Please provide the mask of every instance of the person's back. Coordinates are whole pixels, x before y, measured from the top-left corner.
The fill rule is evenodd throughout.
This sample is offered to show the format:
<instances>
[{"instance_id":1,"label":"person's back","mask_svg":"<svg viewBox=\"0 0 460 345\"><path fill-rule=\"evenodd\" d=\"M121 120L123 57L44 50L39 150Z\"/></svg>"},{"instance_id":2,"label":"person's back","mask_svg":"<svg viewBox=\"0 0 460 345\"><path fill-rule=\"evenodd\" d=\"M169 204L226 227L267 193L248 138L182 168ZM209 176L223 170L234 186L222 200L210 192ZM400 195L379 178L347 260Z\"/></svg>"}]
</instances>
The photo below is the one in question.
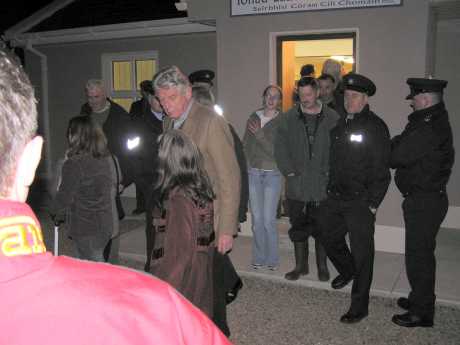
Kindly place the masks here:
<instances>
[{"instance_id":1,"label":"person's back","mask_svg":"<svg viewBox=\"0 0 460 345\"><path fill-rule=\"evenodd\" d=\"M125 269L105 264L85 262L65 257L54 257L46 251L39 223L29 206L24 203L40 160L43 139L35 134L37 129L37 115L34 91L28 78L14 58L0 49L0 161L0 293L4 299L0 337L0 344L22 345L37 343L50 345L97 344L167 344L230 344L206 316L188 302L167 284L151 277Z\"/></svg>"},{"instance_id":2,"label":"person's back","mask_svg":"<svg viewBox=\"0 0 460 345\"><path fill-rule=\"evenodd\" d=\"M227 343L222 334L215 329L208 319L167 284L155 278L115 266L75 260L64 256L56 257L44 252L30 255L22 255L4 256L12 254L3 250L0 254L0 294L6 297L3 306L8 312L1 317L2 329L0 333L0 344L28 344L38 341L43 344L153 344L200 344ZM0 205L1 228L0 233L5 234L21 224L31 233L39 234L40 228L27 204L1 200ZM46 250L41 241L31 235L28 243L41 251Z\"/></svg>"}]
</instances>

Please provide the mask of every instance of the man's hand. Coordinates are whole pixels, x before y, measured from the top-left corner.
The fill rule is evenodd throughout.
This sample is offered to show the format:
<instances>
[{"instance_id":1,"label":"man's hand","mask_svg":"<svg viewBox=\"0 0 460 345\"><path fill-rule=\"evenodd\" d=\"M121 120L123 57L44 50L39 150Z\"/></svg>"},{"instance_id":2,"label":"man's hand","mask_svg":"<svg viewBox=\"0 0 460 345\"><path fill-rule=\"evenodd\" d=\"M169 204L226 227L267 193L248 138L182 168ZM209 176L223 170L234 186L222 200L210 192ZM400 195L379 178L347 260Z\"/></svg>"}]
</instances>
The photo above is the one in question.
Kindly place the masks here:
<instances>
[{"instance_id":1,"label":"man's hand","mask_svg":"<svg viewBox=\"0 0 460 345\"><path fill-rule=\"evenodd\" d=\"M232 249L233 241L233 236L224 234L222 235L220 235L218 241L218 248L217 246L218 251L222 254L224 254L231 250Z\"/></svg>"},{"instance_id":2,"label":"man's hand","mask_svg":"<svg viewBox=\"0 0 460 345\"><path fill-rule=\"evenodd\" d=\"M260 126L260 122L256 120L250 120L249 122L248 120L247 127L248 131L252 133L253 134L258 131L261 127Z\"/></svg>"}]
</instances>

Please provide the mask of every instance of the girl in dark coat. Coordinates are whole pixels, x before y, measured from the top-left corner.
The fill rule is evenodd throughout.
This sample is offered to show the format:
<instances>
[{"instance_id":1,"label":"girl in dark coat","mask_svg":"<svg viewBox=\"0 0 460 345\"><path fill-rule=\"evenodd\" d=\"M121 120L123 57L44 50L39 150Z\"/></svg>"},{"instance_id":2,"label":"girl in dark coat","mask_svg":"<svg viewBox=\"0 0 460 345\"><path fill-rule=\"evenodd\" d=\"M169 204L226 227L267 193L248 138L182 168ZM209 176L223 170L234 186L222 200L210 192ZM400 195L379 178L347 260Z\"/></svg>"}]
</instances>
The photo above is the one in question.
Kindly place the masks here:
<instances>
[{"instance_id":1,"label":"girl in dark coat","mask_svg":"<svg viewBox=\"0 0 460 345\"><path fill-rule=\"evenodd\" d=\"M214 247L213 206L214 193L208 175L204 169L201 155L196 145L184 134L176 129L165 132L160 138L159 147L159 177L158 186L161 196L161 209L162 219L154 218L155 240L155 245L152 255L152 261L151 270L153 274L171 284L195 305L211 317L213 313L213 270L212 266Z\"/></svg>"},{"instance_id":2,"label":"girl in dark coat","mask_svg":"<svg viewBox=\"0 0 460 345\"><path fill-rule=\"evenodd\" d=\"M77 256L82 259L97 261L104 261L103 251L111 237L115 225L113 220L117 218L114 214L112 191L114 180L112 172L112 166L114 164L107 148L107 141L101 128L91 120L90 116L80 116L70 119L67 135L69 148L66 153L66 159L63 165L61 181L58 192L51 208L51 213L56 223L66 220L68 224L69 234L74 244Z\"/></svg>"}]
</instances>

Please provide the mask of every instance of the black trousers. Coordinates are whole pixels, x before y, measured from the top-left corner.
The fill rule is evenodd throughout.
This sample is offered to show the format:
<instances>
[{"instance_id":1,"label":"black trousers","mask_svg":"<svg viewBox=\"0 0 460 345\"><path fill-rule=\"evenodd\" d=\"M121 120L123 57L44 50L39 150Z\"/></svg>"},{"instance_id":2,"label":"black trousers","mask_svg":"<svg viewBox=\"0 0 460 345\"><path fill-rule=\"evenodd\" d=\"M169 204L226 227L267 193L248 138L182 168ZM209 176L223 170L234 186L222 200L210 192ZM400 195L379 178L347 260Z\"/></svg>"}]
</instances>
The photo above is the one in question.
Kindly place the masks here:
<instances>
[{"instance_id":1,"label":"black trousers","mask_svg":"<svg viewBox=\"0 0 460 345\"><path fill-rule=\"evenodd\" d=\"M370 210L367 202L363 200L350 200L346 201L329 198L319 206L318 224L320 231L320 239L326 250L328 256L340 274L346 276L354 275L351 296L351 301L350 312L357 313L368 313L369 293L373 275L373 267L375 251L374 246L375 216ZM350 244L350 249L348 246L345 239L347 233L349 234Z\"/></svg>"},{"instance_id":2,"label":"black trousers","mask_svg":"<svg viewBox=\"0 0 460 345\"><path fill-rule=\"evenodd\" d=\"M136 189L136 208L143 210L145 210L148 205L147 204L149 200L151 191L153 187L152 186L155 181L155 175L148 173L138 174L134 176L134 182Z\"/></svg>"},{"instance_id":3,"label":"black trousers","mask_svg":"<svg viewBox=\"0 0 460 345\"><path fill-rule=\"evenodd\" d=\"M442 222L446 215L448 208L448 199L446 193L440 194L436 194L414 195L406 197L402 205L406 230L405 255L406 272L411 289L409 296L410 308L410 312L423 318L434 319L435 293L435 278L436 262L434 253L436 245L436 237Z\"/></svg>"},{"instance_id":4,"label":"black trousers","mask_svg":"<svg viewBox=\"0 0 460 345\"><path fill-rule=\"evenodd\" d=\"M318 209L318 205L313 203L307 203L302 201L287 199L288 207L288 211L291 227L288 232L289 237L292 242L303 242L308 241L309 236L317 237L318 233L317 226Z\"/></svg>"},{"instance_id":5,"label":"black trousers","mask_svg":"<svg viewBox=\"0 0 460 345\"><path fill-rule=\"evenodd\" d=\"M228 255L224 255L217 251L217 248L214 254L213 277L213 282L214 286L213 290L214 294L213 299L213 320L217 327L228 337L230 336L230 331L227 323L226 302L226 295L228 291L234 287L239 279L240 279Z\"/></svg>"}]
</instances>

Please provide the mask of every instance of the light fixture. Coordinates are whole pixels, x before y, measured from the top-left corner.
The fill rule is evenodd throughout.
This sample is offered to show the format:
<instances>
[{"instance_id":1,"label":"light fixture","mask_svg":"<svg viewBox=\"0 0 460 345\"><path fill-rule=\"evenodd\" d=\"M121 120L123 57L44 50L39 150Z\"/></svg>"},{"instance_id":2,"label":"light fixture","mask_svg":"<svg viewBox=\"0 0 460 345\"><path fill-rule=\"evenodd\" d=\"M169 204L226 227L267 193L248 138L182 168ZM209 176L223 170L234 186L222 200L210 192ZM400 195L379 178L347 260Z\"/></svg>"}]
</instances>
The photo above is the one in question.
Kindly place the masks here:
<instances>
[{"instance_id":1,"label":"light fixture","mask_svg":"<svg viewBox=\"0 0 460 345\"><path fill-rule=\"evenodd\" d=\"M351 56L331 56L331 58L337 61L353 64L354 62L354 58Z\"/></svg>"},{"instance_id":2,"label":"light fixture","mask_svg":"<svg viewBox=\"0 0 460 345\"><path fill-rule=\"evenodd\" d=\"M179 11L187 11L187 4L186 0L180 0L180 2L176 2L175 5L175 6L178 12Z\"/></svg>"}]
</instances>

